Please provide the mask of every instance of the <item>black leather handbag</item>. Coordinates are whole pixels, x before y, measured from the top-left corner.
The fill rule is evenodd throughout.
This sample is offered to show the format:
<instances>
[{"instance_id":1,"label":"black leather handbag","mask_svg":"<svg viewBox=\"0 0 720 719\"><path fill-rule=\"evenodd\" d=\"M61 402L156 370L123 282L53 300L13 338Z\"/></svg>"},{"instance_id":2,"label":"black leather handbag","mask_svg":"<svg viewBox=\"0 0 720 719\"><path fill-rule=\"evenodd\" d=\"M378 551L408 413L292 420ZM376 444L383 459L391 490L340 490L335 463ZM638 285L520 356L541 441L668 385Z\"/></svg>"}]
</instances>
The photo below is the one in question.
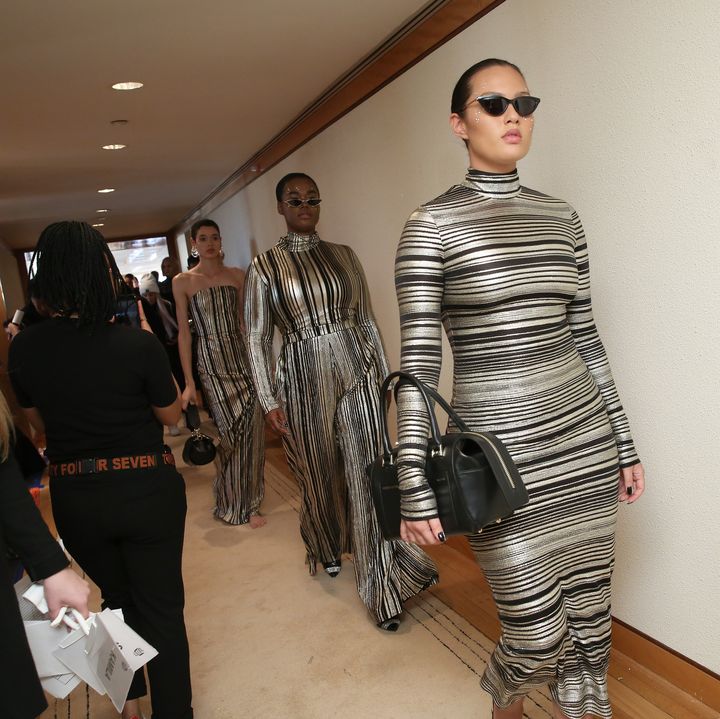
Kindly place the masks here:
<instances>
[{"instance_id":1,"label":"black leather handbag","mask_svg":"<svg viewBox=\"0 0 720 719\"><path fill-rule=\"evenodd\" d=\"M186 415L186 425L191 431L191 435L186 441L182 453L183 461L187 464L202 466L213 461L216 455L216 448L213 442L212 438L200 432L200 420L199 411L196 405L192 404L187 406Z\"/></svg>"},{"instance_id":2,"label":"black leather handbag","mask_svg":"<svg viewBox=\"0 0 720 719\"><path fill-rule=\"evenodd\" d=\"M529 501L527 491L517 469L506 448L498 438L489 432L473 432L442 397L411 374L403 372L393 372L385 379L381 391L383 401L393 381L398 380L395 391L403 384L411 384L420 392L429 416L431 436L428 440L425 475L437 501L438 515L446 535L476 533L510 515ZM397 472L397 447L391 447L386 410L383 414L383 452L366 470L371 482L373 501L380 526L385 539L398 539L400 528L400 496ZM435 401L450 417L460 431L441 436L431 400Z\"/></svg>"}]
</instances>

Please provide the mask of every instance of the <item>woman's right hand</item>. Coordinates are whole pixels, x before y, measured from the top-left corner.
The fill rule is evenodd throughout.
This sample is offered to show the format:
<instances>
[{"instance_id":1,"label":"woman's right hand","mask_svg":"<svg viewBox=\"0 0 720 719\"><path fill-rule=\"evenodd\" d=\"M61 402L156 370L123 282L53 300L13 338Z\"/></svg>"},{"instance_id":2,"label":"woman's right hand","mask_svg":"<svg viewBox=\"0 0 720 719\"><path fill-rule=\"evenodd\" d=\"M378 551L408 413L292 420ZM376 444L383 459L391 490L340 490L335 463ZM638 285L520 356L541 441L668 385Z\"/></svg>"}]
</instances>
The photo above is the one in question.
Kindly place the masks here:
<instances>
[{"instance_id":1,"label":"woman's right hand","mask_svg":"<svg viewBox=\"0 0 720 719\"><path fill-rule=\"evenodd\" d=\"M287 418L282 408L276 408L271 410L265 414L265 419L273 431L282 436L290 436L290 432L288 424Z\"/></svg>"},{"instance_id":2,"label":"woman's right hand","mask_svg":"<svg viewBox=\"0 0 720 719\"><path fill-rule=\"evenodd\" d=\"M181 397L182 401L182 409L186 410L189 404L197 404L197 397L195 385L192 383L186 383L186 386L182 393Z\"/></svg>"},{"instance_id":3,"label":"woman's right hand","mask_svg":"<svg viewBox=\"0 0 720 719\"><path fill-rule=\"evenodd\" d=\"M437 545L443 543L446 539L441 522L437 517L429 520L413 521L401 520L400 531L400 537L404 541L421 545Z\"/></svg>"},{"instance_id":4,"label":"woman's right hand","mask_svg":"<svg viewBox=\"0 0 720 719\"><path fill-rule=\"evenodd\" d=\"M56 617L63 606L72 607L79 611L84 618L89 617L88 601L90 590L89 584L70 568L66 568L47 578L43 582L43 588L51 619Z\"/></svg>"}]
</instances>

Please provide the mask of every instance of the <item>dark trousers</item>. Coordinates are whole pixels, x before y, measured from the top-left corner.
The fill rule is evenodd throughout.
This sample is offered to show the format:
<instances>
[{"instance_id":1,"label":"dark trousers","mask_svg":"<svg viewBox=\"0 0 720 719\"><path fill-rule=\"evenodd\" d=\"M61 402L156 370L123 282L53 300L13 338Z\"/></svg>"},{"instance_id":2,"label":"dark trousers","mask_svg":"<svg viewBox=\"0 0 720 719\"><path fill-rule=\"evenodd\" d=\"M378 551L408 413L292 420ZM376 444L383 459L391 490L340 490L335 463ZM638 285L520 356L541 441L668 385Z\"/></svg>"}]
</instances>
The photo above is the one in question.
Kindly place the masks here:
<instances>
[{"instance_id":1,"label":"dark trousers","mask_svg":"<svg viewBox=\"0 0 720 719\"><path fill-rule=\"evenodd\" d=\"M188 642L183 618L184 594L181 565L186 509L185 487L182 476L171 466L154 469L108 472L91 475L52 478L50 486L54 518L60 535L71 555L101 590L104 608L122 608L126 623L158 650L158 656L146 665L151 688L152 719L188 719L192 717ZM127 699L146 695L144 672L137 671Z\"/></svg>"},{"instance_id":2,"label":"dark trousers","mask_svg":"<svg viewBox=\"0 0 720 719\"><path fill-rule=\"evenodd\" d=\"M185 390L185 380L179 355L179 351L177 343L172 344L165 344L164 346L170 362L171 370L181 392Z\"/></svg>"}]
</instances>

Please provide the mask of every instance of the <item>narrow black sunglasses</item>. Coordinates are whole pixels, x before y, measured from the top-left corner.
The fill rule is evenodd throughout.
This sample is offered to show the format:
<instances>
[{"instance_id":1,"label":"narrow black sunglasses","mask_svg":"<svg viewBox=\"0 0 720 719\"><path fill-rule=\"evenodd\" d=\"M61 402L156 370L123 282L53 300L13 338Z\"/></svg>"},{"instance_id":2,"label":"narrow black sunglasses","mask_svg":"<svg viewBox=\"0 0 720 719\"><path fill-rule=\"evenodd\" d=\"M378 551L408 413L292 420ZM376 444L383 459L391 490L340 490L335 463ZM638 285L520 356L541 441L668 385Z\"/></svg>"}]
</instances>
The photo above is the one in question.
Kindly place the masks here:
<instances>
[{"instance_id":1,"label":"narrow black sunglasses","mask_svg":"<svg viewBox=\"0 0 720 719\"><path fill-rule=\"evenodd\" d=\"M473 99L465 108L469 107L472 103L477 102L486 113L494 117L498 117L504 114L511 103L519 116L526 117L532 115L536 109L540 102L540 98L529 96L520 96L513 99L509 99L499 95L493 94L478 97Z\"/></svg>"},{"instance_id":2,"label":"narrow black sunglasses","mask_svg":"<svg viewBox=\"0 0 720 719\"><path fill-rule=\"evenodd\" d=\"M281 201L290 207L297 208L301 207L302 205L306 205L310 207L315 207L319 206L321 202L321 198L310 198L306 199L294 198L293 199L283 200Z\"/></svg>"}]
</instances>

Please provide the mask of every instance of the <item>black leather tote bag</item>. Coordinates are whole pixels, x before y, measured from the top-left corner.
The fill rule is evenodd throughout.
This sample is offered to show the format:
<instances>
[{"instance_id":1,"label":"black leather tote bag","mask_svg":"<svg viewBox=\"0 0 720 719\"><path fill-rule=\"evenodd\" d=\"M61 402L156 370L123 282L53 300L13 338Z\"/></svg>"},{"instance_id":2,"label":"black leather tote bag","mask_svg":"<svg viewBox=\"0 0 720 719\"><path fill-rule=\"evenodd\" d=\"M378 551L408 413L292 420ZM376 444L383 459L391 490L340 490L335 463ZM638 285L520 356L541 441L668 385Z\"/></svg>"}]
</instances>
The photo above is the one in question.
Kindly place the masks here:
<instances>
[{"instance_id":1,"label":"black leather tote bag","mask_svg":"<svg viewBox=\"0 0 720 719\"><path fill-rule=\"evenodd\" d=\"M487 526L506 518L529 501L527 491L516 467L503 443L490 432L473 432L442 397L411 374L397 371L387 375L381 390L382 403L393 381L398 380L395 391L404 383L413 385L421 394L430 420L430 436L427 443L425 475L436 497L439 517L446 535L477 533ZM383 536L387 539L399 538L400 523L400 496L397 472L397 447L391 447L386 410L383 414L383 453L365 470L371 481L373 501ZM441 436L431 400L435 401L450 417L460 431Z\"/></svg>"}]
</instances>

